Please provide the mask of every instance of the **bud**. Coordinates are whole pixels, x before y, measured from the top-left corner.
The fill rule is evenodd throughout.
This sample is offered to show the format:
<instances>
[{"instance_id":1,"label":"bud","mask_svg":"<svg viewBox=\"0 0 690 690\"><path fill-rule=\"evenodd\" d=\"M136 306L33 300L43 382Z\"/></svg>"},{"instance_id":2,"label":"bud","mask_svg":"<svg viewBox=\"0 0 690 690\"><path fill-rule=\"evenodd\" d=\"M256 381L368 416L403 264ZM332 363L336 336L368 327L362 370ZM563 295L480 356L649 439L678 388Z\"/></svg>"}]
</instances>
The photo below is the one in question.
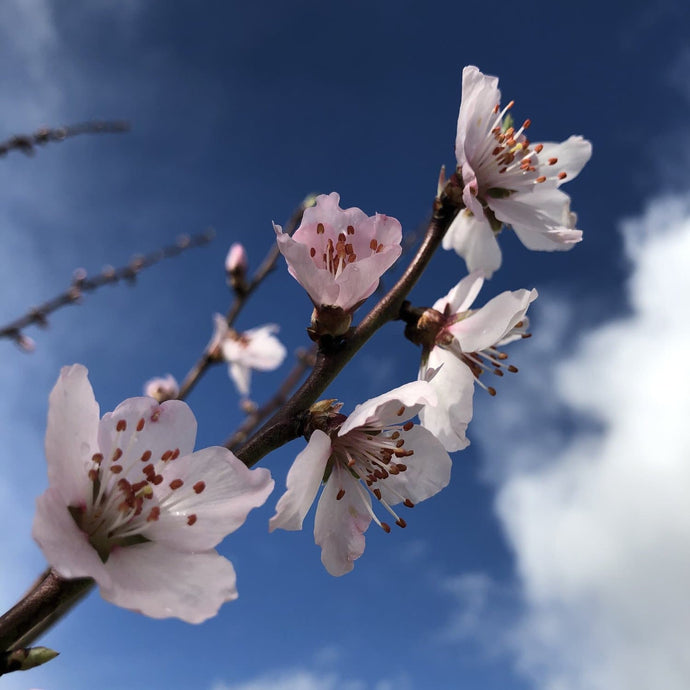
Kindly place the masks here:
<instances>
[{"instance_id":1,"label":"bud","mask_svg":"<svg viewBox=\"0 0 690 690\"><path fill-rule=\"evenodd\" d=\"M36 344L34 340L30 337L22 333L18 333L15 338L15 341L19 347L23 352L30 353L34 352Z\"/></svg>"},{"instance_id":2,"label":"bud","mask_svg":"<svg viewBox=\"0 0 690 690\"><path fill-rule=\"evenodd\" d=\"M240 243L233 243L230 248L226 257L225 266L228 278L228 283L236 293L243 294L247 291L246 274L248 263L247 255L244 246Z\"/></svg>"},{"instance_id":3,"label":"bud","mask_svg":"<svg viewBox=\"0 0 690 690\"><path fill-rule=\"evenodd\" d=\"M31 648L24 648L13 650L0 654L0 672L5 673L15 671L22 671L34 668L50 661L59 655L60 653L46 647L39 646Z\"/></svg>"},{"instance_id":4,"label":"bud","mask_svg":"<svg viewBox=\"0 0 690 690\"><path fill-rule=\"evenodd\" d=\"M179 386L176 380L172 375L169 374L165 377L160 377L151 379L145 384L144 389L145 395L153 398L160 403L173 399L176 399L179 394Z\"/></svg>"}]
</instances>

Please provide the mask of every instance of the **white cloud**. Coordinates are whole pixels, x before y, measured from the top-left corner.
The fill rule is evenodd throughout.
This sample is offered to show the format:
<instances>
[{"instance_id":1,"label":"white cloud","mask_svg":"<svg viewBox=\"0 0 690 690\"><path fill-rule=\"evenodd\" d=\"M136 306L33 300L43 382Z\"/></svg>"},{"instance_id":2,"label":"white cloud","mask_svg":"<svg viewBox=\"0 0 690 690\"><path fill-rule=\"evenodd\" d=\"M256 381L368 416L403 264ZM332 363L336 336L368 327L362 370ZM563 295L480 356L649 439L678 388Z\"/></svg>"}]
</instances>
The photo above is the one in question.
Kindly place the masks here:
<instances>
[{"instance_id":1,"label":"white cloud","mask_svg":"<svg viewBox=\"0 0 690 690\"><path fill-rule=\"evenodd\" d=\"M475 423L475 438L494 458L522 457L498 472L494 461L491 474L498 485L497 510L515 554L526 609L513 638L521 667L538 688L550 690L679 690L687 688L690 675L690 599L687 594L690 580L690 369L686 361L690 332L687 303L690 287L690 199L665 198L651 205L642 219L624 224L624 233L632 270L628 286L631 314L597 327L577 344L566 362L559 364L560 338L551 338L531 363L521 354L520 384L491 401L495 415L480 415ZM534 332L548 325L537 307ZM585 415L586 422L576 421L574 414ZM566 424L553 431L558 419Z\"/></svg>"}]
</instances>

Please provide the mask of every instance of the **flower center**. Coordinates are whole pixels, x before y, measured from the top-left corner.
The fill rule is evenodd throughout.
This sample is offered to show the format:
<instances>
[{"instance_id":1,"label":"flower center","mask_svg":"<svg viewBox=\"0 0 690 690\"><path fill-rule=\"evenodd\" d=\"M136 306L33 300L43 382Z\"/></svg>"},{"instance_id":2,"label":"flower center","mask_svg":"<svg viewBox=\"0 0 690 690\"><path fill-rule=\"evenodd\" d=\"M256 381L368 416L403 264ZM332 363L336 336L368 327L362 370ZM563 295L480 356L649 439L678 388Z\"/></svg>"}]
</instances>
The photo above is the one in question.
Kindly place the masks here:
<instances>
[{"instance_id":1,"label":"flower center","mask_svg":"<svg viewBox=\"0 0 690 690\"><path fill-rule=\"evenodd\" d=\"M181 514L186 520L186 525L191 527L197 520L197 515L184 510L184 502L190 495L201 493L206 487L202 480L192 485L177 476L170 480L170 472L161 473L164 467L178 458L180 454L179 448L166 450L156 459L150 449L134 452L133 447L147 424L156 424L161 411L157 407L146 421L143 417L137 422L135 431L130 436L125 447L122 441L128 425L126 419L120 419L116 425L117 433L110 458L106 458L99 452L93 454L86 469L92 488L86 504L78 507L70 507L70 512L81 530L88 535L89 541L105 563L113 547L130 545L149 541L146 535L147 527L167 511Z\"/></svg>"},{"instance_id":2,"label":"flower center","mask_svg":"<svg viewBox=\"0 0 690 690\"><path fill-rule=\"evenodd\" d=\"M414 423L409 421L402 425L392 425L383 427L373 424L356 428L341 437L334 436L332 440L332 451L330 462L339 464L358 480L357 487L363 494L366 488L392 516L398 526L405 527L406 523L391 507L391 503L401 502L410 509L415 506L409 497L400 494L398 488L386 480L408 470L407 465L400 461L415 454L413 449L405 449L405 433L413 429ZM389 532L391 528L386 522L380 521L369 507L369 502L364 499L363 504L368 507L371 517L384 531ZM341 487L335 499L340 500L345 496L345 489ZM397 413L401 417L405 410L403 405Z\"/></svg>"}]
</instances>

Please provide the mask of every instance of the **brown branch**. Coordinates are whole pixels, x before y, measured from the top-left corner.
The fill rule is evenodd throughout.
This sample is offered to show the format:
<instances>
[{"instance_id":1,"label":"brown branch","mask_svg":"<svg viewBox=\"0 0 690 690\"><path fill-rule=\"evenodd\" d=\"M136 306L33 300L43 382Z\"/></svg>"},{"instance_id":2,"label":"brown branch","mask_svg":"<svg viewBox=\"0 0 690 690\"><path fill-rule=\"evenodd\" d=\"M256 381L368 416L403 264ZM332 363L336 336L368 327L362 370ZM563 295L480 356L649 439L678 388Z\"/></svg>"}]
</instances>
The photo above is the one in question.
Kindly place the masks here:
<instances>
[{"instance_id":1,"label":"brown branch","mask_svg":"<svg viewBox=\"0 0 690 690\"><path fill-rule=\"evenodd\" d=\"M233 451L245 441L256 427L286 401L290 393L298 383L306 371L314 366L316 350L315 344L309 351L297 350L297 361L282 384L269 400L249 414L244 421L230 437L225 441L224 446Z\"/></svg>"},{"instance_id":2,"label":"brown branch","mask_svg":"<svg viewBox=\"0 0 690 690\"><path fill-rule=\"evenodd\" d=\"M443 192L435 201L431 220L421 245L402 276L346 339L339 345L329 349L321 348L317 355L315 365L310 375L298 390L269 421L235 453L250 468L268 453L300 435L301 420L305 412L317 399L376 330L387 322L398 318L404 300L423 272L457 212L458 206Z\"/></svg>"},{"instance_id":3,"label":"brown branch","mask_svg":"<svg viewBox=\"0 0 690 690\"><path fill-rule=\"evenodd\" d=\"M125 121L95 121L55 128L42 128L29 135L15 135L0 144L0 156L4 156L9 152L15 150L30 156L35 154L36 146L42 146L51 142L59 142L72 137L84 134L117 133L123 133L129 131L130 127L129 123Z\"/></svg>"},{"instance_id":4,"label":"brown branch","mask_svg":"<svg viewBox=\"0 0 690 690\"><path fill-rule=\"evenodd\" d=\"M123 280L132 283L141 271L165 259L177 256L188 248L205 245L214 237L212 229L195 236L181 236L176 243L147 255L134 257L127 265L117 269L110 267L104 268L101 273L92 278L88 278L82 269L75 272L71 286L64 292L36 307L31 308L25 315L0 328L0 338L12 338L24 349L28 349L25 344L28 340L21 331L26 327L35 324L45 328L48 315L66 305L77 303L85 293L92 292L104 285L117 283Z\"/></svg>"},{"instance_id":5,"label":"brown branch","mask_svg":"<svg viewBox=\"0 0 690 690\"><path fill-rule=\"evenodd\" d=\"M249 297L273 269L279 254L277 244L273 244L248 284L235 294L235 298L226 315L226 321L229 327L232 327L237 317L247 302ZM210 365L219 362L209 350L207 346L197 361L187 374L180 386L180 391L177 399L182 400L186 398ZM309 195L294 212L286 224L284 231L291 235L300 224L305 209L312 205L314 197Z\"/></svg>"}]
</instances>

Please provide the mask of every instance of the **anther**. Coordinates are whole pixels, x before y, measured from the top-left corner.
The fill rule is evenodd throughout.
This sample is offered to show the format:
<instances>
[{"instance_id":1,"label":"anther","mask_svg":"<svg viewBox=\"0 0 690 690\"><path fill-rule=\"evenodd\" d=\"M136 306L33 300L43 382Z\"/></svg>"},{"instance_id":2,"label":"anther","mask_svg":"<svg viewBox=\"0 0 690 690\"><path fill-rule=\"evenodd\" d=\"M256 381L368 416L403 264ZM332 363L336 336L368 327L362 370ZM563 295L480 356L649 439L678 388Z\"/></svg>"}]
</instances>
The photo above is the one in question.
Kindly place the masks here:
<instances>
[{"instance_id":1,"label":"anther","mask_svg":"<svg viewBox=\"0 0 690 690\"><path fill-rule=\"evenodd\" d=\"M196 523L197 519L197 518L196 514L190 514L187 518L187 523L190 527L191 526Z\"/></svg>"},{"instance_id":2,"label":"anther","mask_svg":"<svg viewBox=\"0 0 690 690\"><path fill-rule=\"evenodd\" d=\"M172 453L170 460L174 460L178 458L180 454L180 452L179 448L175 448Z\"/></svg>"},{"instance_id":3,"label":"anther","mask_svg":"<svg viewBox=\"0 0 690 690\"><path fill-rule=\"evenodd\" d=\"M88 473L88 477L90 481L94 482L98 479L99 475L99 474L98 470L91 468Z\"/></svg>"},{"instance_id":4,"label":"anther","mask_svg":"<svg viewBox=\"0 0 690 690\"><path fill-rule=\"evenodd\" d=\"M152 507L146 519L148 523L149 522L156 521L159 519L160 513L160 508L159 506L156 506Z\"/></svg>"},{"instance_id":5,"label":"anther","mask_svg":"<svg viewBox=\"0 0 690 690\"><path fill-rule=\"evenodd\" d=\"M415 504L408 498L406 498L403 502L404 505L409 508L413 508Z\"/></svg>"},{"instance_id":6,"label":"anther","mask_svg":"<svg viewBox=\"0 0 690 690\"><path fill-rule=\"evenodd\" d=\"M341 488L338 492L336 496L336 500L339 501L343 498L345 494L345 490Z\"/></svg>"},{"instance_id":7,"label":"anther","mask_svg":"<svg viewBox=\"0 0 690 690\"><path fill-rule=\"evenodd\" d=\"M528 118L523 122L522 129L528 129L531 124L531 120Z\"/></svg>"},{"instance_id":8,"label":"anther","mask_svg":"<svg viewBox=\"0 0 690 690\"><path fill-rule=\"evenodd\" d=\"M400 437L400 433L399 431L395 431L392 435L391 433L391 440L396 440ZM405 426L407 426L406 424ZM406 428L405 430L407 430Z\"/></svg>"},{"instance_id":9,"label":"anther","mask_svg":"<svg viewBox=\"0 0 690 690\"><path fill-rule=\"evenodd\" d=\"M495 396L496 394L496 390L492 387L488 386L490 387L487 387L487 390L491 396Z\"/></svg>"},{"instance_id":10,"label":"anther","mask_svg":"<svg viewBox=\"0 0 690 690\"><path fill-rule=\"evenodd\" d=\"M548 159L548 165L553 165L557 163L558 162L558 158L554 157Z\"/></svg>"},{"instance_id":11,"label":"anther","mask_svg":"<svg viewBox=\"0 0 690 690\"><path fill-rule=\"evenodd\" d=\"M396 466L399 471L402 472L406 471L407 470L407 466L401 463L398 463Z\"/></svg>"},{"instance_id":12,"label":"anther","mask_svg":"<svg viewBox=\"0 0 690 690\"><path fill-rule=\"evenodd\" d=\"M313 246L310 250L310 255L313 259L314 258L316 253L316 250Z\"/></svg>"},{"instance_id":13,"label":"anther","mask_svg":"<svg viewBox=\"0 0 690 690\"><path fill-rule=\"evenodd\" d=\"M324 234L325 230L323 223L319 223L317 224L317 228L316 230L317 234Z\"/></svg>"},{"instance_id":14,"label":"anther","mask_svg":"<svg viewBox=\"0 0 690 690\"><path fill-rule=\"evenodd\" d=\"M203 481L199 481L193 485L193 489L195 493L200 494L205 488L205 482Z\"/></svg>"},{"instance_id":15,"label":"anther","mask_svg":"<svg viewBox=\"0 0 690 690\"><path fill-rule=\"evenodd\" d=\"M347 228L347 234L350 235L351 235L355 234L355 229L352 225L348 225Z\"/></svg>"},{"instance_id":16,"label":"anther","mask_svg":"<svg viewBox=\"0 0 690 690\"><path fill-rule=\"evenodd\" d=\"M546 176L540 176L534 181L537 183L542 183L546 181Z\"/></svg>"},{"instance_id":17,"label":"anther","mask_svg":"<svg viewBox=\"0 0 690 690\"><path fill-rule=\"evenodd\" d=\"M92 457L92 460L95 464L100 465L104 458L103 454L99 453L95 453Z\"/></svg>"},{"instance_id":18,"label":"anther","mask_svg":"<svg viewBox=\"0 0 690 690\"><path fill-rule=\"evenodd\" d=\"M151 483L157 486L163 482L163 476L159 474L156 474L151 480L150 478Z\"/></svg>"},{"instance_id":19,"label":"anther","mask_svg":"<svg viewBox=\"0 0 690 690\"><path fill-rule=\"evenodd\" d=\"M371 491L380 502L382 495L380 489L376 488Z\"/></svg>"},{"instance_id":20,"label":"anther","mask_svg":"<svg viewBox=\"0 0 690 690\"><path fill-rule=\"evenodd\" d=\"M509 365L507 368L509 372L513 373L517 373L518 372L518 368L513 365Z\"/></svg>"},{"instance_id":21,"label":"anther","mask_svg":"<svg viewBox=\"0 0 690 690\"><path fill-rule=\"evenodd\" d=\"M397 525L402 528L405 528L407 525L406 521L402 518L398 518L396 521L396 525Z\"/></svg>"},{"instance_id":22,"label":"anther","mask_svg":"<svg viewBox=\"0 0 690 690\"><path fill-rule=\"evenodd\" d=\"M404 439L399 439L396 443L396 448L401 448L404 444Z\"/></svg>"},{"instance_id":23,"label":"anther","mask_svg":"<svg viewBox=\"0 0 690 690\"><path fill-rule=\"evenodd\" d=\"M403 430L406 431L410 431L414 426L414 422L410 421L409 421L404 425L403 426Z\"/></svg>"},{"instance_id":24,"label":"anther","mask_svg":"<svg viewBox=\"0 0 690 690\"><path fill-rule=\"evenodd\" d=\"M536 145L535 145L534 149L537 154L541 152L543 149L543 144L538 144Z\"/></svg>"},{"instance_id":25,"label":"anther","mask_svg":"<svg viewBox=\"0 0 690 690\"><path fill-rule=\"evenodd\" d=\"M116 448L111 459L112 462L115 462L121 458L123 454L123 452L121 448Z\"/></svg>"},{"instance_id":26,"label":"anther","mask_svg":"<svg viewBox=\"0 0 690 690\"><path fill-rule=\"evenodd\" d=\"M182 486L183 486L183 480L182 480L178 478L178 479L173 480L169 485L170 489L174 491Z\"/></svg>"},{"instance_id":27,"label":"anther","mask_svg":"<svg viewBox=\"0 0 690 690\"><path fill-rule=\"evenodd\" d=\"M127 426L126 420L123 419L118 421L116 427L116 431L120 432L121 431L125 431Z\"/></svg>"},{"instance_id":28,"label":"anther","mask_svg":"<svg viewBox=\"0 0 690 690\"><path fill-rule=\"evenodd\" d=\"M397 412L396 413L397 416L401 416L404 414L405 410L405 406L401 406Z\"/></svg>"},{"instance_id":29,"label":"anther","mask_svg":"<svg viewBox=\"0 0 690 690\"><path fill-rule=\"evenodd\" d=\"M165 462L169 460L172 455L172 450L166 450L161 456L161 460Z\"/></svg>"},{"instance_id":30,"label":"anther","mask_svg":"<svg viewBox=\"0 0 690 690\"><path fill-rule=\"evenodd\" d=\"M387 523L383 522L380 523L382 528L386 533L390 533L391 529L389 525Z\"/></svg>"},{"instance_id":31,"label":"anther","mask_svg":"<svg viewBox=\"0 0 690 690\"><path fill-rule=\"evenodd\" d=\"M142 431L145 425L145 421L144 418L141 418L138 423L136 429L138 431Z\"/></svg>"},{"instance_id":32,"label":"anther","mask_svg":"<svg viewBox=\"0 0 690 690\"><path fill-rule=\"evenodd\" d=\"M564 171L563 171L559 173L557 177L561 180L565 179L567 177L567 173Z\"/></svg>"},{"instance_id":33,"label":"anther","mask_svg":"<svg viewBox=\"0 0 690 690\"><path fill-rule=\"evenodd\" d=\"M143 462L148 462L152 456L152 452L149 450L145 450L140 459Z\"/></svg>"}]
</instances>

